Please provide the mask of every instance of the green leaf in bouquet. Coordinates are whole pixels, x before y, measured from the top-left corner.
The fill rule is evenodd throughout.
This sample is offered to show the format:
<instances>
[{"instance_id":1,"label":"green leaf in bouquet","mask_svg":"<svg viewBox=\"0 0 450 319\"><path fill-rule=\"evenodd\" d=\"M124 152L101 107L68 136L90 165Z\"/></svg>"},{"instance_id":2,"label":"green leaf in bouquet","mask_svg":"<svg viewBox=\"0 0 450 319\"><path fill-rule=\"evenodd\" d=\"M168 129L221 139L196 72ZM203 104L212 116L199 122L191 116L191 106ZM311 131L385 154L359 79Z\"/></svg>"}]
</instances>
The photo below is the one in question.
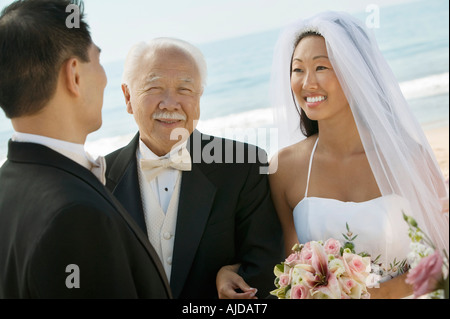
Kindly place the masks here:
<instances>
[{"instance_id":1,"label":"green leaf in bouquet","mask_svg":"<svg viewBox=\"0 0 450 319\"><path fill-rule=\"evenodd\" d=\"M274 273L276 277L278 277L282 274L284 273L284 262L283 262L279 264L277 264L274 268Z\"/></svg>"},{"instance_id":2,"label":"green leaf in bouquet","mask_svg":"<svg viewBox=\"0 0 450 319\"><path fill-rule=\"evenodd\" d=\"M276 277L274 281L274 283L275 287L280 288L280 283L279 285L280 278L278 277Z\"/></svg>"},{"instance_id":3,"label":"green leaf in bouquet","mask_svg":"<svg viewBox=\"0 0 450 319\"><path fill-rule=\"evenodd\" d=\"M291 285L290 285L286 287L281 287L270 292L271 295L275 296L279 299L286 299L286 293L291 289Z\"/></svg>"},{"instance_id":4,"label":"green leaf in bouquet","mask_svg":"<svg viewBox=\"0 0 450 319\"><path fill-rule=\"evenodd\" d=\"M417 221L416 223L415 219L410 216L406 215L402 210L403 217L406 222L412 227L414 227L414 228L418 226Z\"/></svg>"},{"instance_id":5,"label":"green leaf in bouquet","mask_svg":"<svg viewBox=\"0 0 450 319\"><path fill-rule=\"evenodd\" d=\"M398 270L398 274L400 275L407 272L410 268L410 266L406 258L402 260L399 265Z\"/></svg>"},{"instance_id":6,"label":"green leaf in bouquet","mask_svg":"<svg viewBox=\"0 0 450 319\"><path fill-rule=\"evenodd\" d=\"M355 253L355 249L354 251L355 245L351 242L349 241L345 243L343 247L345 249L343 250L348 249L353 253Z\"/></svg>"},{"instance_id":7,"label":"green leaf in bouquet","mask_svg":"<svg viewBox=\"0 0 450 319\"><path fill-rule=\"evenodd\" d=\"M342 235L346 241L350 242L356 239L358 235L353 236L353 232L351 231L347 222L346 223L347 234L342 233Z\"/></svg>"},{"instance_id":8,"label":"green leaf in bouquet","mask_svg":"<svg viewBox=\"0 0 450 319\"><path fill-rule=\"evenodd\" d=\"M352 237L353 233L350 229L348 223L346 222L347 235L348 237Z\"/></svg>"},{"instance_id":9,"label":"green leaf in bouquet","mask_svg":"<svg viewBox=\"0 0 450 319\"><path fill-rule=\"evenodd\" d=\"M368 257L372 256L368 253L363 251L364 252L360 252L358 255L362 257ZM378 258L380 256L379 254Z\"/></svg>"},{"instance_id":10,"label":"green leaf in bouquet","mask_svg":"<svg viewBox=\"0 0 450 319\"><path fill-rule=\"evenodd\" d=\"M381 254L377 256L372 262L375 264L377 264L378 263L380 258L381 258Z\"/></svg>"}]
</instances>

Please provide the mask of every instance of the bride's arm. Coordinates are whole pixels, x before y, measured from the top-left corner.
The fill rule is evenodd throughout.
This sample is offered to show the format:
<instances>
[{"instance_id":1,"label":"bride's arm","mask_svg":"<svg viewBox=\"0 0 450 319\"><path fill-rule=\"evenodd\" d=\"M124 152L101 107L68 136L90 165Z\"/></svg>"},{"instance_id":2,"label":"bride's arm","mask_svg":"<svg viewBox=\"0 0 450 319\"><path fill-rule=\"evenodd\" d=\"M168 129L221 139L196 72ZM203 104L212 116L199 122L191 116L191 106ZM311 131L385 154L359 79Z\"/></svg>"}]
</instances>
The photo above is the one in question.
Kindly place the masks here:
<instances>
[{"instance_id":1,"label":"bride's arm","mask_svg":"<svg viewBox=\"0 0 450 319\"><path fill-rule=\"evenodd\" d=\"M413 287L405 282L406 277L407 273L398 276L390 280L380 284L379 288L371 288L367 290L371 295L371 299L400 299L409 296L413 294Z\"/></svg>"},{"instance_id":2,"label":"bride's arm","mask_svg":"<svg viewBox=\"0 0 450 319\"><path fill-rule=\"evenodd\" d=\"M289 205L286 197L285 188L288 183L288 177L282 167L278 164L279 156L270 162L271 173L269 176L270 185L273 202L278 215L283 232L286 257L290 255L292 251L291 250L295 243L298 243L297 234L295 228L292 209Z\"/></svg>"}]
</instances>

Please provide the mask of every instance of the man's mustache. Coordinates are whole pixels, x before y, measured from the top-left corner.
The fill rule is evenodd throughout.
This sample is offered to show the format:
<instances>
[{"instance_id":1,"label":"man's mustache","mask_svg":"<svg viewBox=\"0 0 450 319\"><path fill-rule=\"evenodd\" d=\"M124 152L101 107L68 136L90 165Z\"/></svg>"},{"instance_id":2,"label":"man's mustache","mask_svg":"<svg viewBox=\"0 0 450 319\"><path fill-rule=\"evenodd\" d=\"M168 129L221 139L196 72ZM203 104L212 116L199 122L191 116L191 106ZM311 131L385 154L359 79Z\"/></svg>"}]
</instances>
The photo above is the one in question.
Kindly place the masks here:
<instances>
[{"instance_id":1,"label":"man's mustache","mask_svg":"<svg viewBox=\"0 0 450 319\"><path fill-rule=\"evenodd\" d=\"M168 120L186 120L186 115L181 113L175 112L161 111L163 112L156 112L152 115L152 119L159 120L163 119Z\"/></svg>"}]
</instances>

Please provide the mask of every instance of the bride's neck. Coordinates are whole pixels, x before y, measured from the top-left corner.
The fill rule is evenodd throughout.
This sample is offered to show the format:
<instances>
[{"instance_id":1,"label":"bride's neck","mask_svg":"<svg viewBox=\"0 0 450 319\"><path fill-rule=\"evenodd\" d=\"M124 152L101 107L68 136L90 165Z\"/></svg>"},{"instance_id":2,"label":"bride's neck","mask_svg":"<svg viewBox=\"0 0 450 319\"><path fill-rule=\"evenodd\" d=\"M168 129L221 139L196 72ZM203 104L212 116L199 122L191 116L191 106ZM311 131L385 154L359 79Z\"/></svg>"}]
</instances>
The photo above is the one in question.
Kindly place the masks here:
<instances>
[{"instance_id":1,"label":"bride's neck","mask_svg":"<svg viewBox=\"0 0 450 319\"><path fill-rule=\"evenodd\" d=\"M342 118L323 121L319 121L319 135L320 139L319 142L322 150L342 157L357 154L364 153L364 150L356 124L352 115L351 118L342 119Z\"/></svg>"}]
</instances>

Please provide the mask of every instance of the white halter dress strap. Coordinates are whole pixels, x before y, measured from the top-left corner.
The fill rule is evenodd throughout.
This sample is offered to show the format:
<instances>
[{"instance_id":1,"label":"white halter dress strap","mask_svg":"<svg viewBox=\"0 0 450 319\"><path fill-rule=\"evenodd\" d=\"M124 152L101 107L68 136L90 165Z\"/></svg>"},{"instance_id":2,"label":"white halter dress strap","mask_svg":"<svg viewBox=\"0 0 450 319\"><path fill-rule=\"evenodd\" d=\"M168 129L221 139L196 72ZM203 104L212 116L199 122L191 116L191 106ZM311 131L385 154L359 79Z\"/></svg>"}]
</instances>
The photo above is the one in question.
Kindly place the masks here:
<instances>
[{"instance_id":1,"label":"white halter dress strap","mask_svg":"<svg viewBox=\"0 0 450 319\"><path fill-rule=\"evenodd\" d=\"M309 166L308 171L307 183L305 193L304 198L308 198L307 197L309 186L310 177L312 162L314 155L318 142L319 138L317 138L310 156Z\"/></svg>"}]
</instances>

